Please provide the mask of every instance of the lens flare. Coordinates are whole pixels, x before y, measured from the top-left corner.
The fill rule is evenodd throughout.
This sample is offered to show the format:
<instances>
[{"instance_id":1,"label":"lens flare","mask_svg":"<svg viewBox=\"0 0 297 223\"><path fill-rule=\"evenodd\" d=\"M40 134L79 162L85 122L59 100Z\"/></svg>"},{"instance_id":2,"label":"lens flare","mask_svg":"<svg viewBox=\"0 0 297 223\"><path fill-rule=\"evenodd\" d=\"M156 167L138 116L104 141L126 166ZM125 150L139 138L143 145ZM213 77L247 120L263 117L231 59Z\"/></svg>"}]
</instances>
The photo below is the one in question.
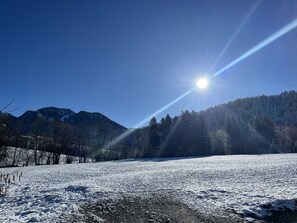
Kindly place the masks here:
<instances>
[{"instance_id":1,"label":"lens flare","mask_svg":"<svg viewBox=\"0 0 297 223\"><path fill-rule=\"evenodd\" d=\"M251 17L257 9L261 2L261 1L258 0L253 4L251 8L248 12L244 19L242 21L239 26L231 37L229 41L217 58L214 63L209 70L209 73L211 73L214 68L218 63L227 51L231 45L234 40Z\"/></svg>"},{"instance_id":2,"label":"lens flare","mask_svg":"<svg viewBox=\"0 0 297 223\"><path fill-rule=\"evenodd\" d=\"M210 79L215 77L243 60L255 53L264 47L276 40L290 31L297 27L297 19L296 19L290 23L272 35L257 45L252 48L230 63L218 71L210 77Z\"/></svg>"},{"instance_id":3,"label":"lens flare","mask_svg":"<svg viewBox=\"0 0 297 223\"><path fill-rule=\"evenodd\" d=\"M217 76L228 69L245 59L255 53L259 50L268 45L279 38L287 33L297 27L297 19L296 19L290 23L269 37L243 54L239 57L221 69L211 76L207 78L202 78L198 80L196 84L200 89L204 89L207 87L208 83L209 80ZM151 118L156 116L158 115L184 98L195 90L197 88L192 88L167 104L155 112L150 115L146 118L134 126L134 129L130 129L106 144L103 148L108 149L112 146L116 144L128 136L136 130L135 128L138 128L142 126L148 122Z\"/></svg>"},{"instance_id":4,"label":"lens flare","mask_svg":"<svg viewBox=\"0 0 297 223\"><path fill-rule=\"evenodd\" d=\"M158 115L167 109L175 104L179 101L184 98L195 90L195 88L192 88L167 104L155 112L151 114L140 122L135 125L134 128L128 130L111 141L107 143L104 147L104 149L107 149L116 144L120 142L120 141L128 136L136 130L136 128L138 128L142 126L148 122L154 117Z\"/></svg>"}]
</instances>

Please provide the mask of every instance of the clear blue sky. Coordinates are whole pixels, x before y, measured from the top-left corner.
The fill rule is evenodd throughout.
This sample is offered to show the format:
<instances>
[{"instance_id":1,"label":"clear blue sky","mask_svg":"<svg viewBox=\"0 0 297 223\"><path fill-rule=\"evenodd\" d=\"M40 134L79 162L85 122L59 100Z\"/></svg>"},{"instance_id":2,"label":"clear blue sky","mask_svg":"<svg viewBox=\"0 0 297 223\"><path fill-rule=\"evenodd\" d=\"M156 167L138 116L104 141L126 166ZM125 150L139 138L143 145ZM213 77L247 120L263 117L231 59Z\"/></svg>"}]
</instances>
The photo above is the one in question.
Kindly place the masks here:
<instances>
[{"instance_id":1,"label":"clear blue sky","mask_svg":"<svg viewBox=\"0 0 297 223\"><path fill-rule=\"evenodd\" d=\"M13 114L18 116L27 110L34 110L48 106L69 108L77 112L81 110L99 112L128 127L132 127L150 114L193 87L194 80L209 69L232 36L255 2L251 0L183 1L167 0L103 1L23 0L1 0L0 5L0 72L1 78L0 105L4 105L11 100L15 100L11 108L21 106ZM163 117L167 112L173 116L186 109L197 111L238 98L266 94L277 94L285 90L296 90L297 82L297 30L296 28L271 44L212 80L211 85L207 91L192 93L162 114ZM297 18L297 1L263 0L234 40L232 44L215 68L215 72L231 61L293 20Z\"/></svg>"}]
</instances>

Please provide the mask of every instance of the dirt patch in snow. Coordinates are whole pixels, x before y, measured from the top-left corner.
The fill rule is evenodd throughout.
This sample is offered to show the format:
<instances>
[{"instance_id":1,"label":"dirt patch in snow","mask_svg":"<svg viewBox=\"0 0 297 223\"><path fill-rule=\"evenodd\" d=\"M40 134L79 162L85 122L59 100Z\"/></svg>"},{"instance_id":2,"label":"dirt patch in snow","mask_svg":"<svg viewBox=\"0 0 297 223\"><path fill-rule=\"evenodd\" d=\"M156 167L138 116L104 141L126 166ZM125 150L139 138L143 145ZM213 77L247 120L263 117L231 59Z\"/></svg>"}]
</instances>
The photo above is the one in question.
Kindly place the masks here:
<instances>
[{"instance_id":1,"label":"dirt patch in snow","mask_svg":"<svg viewBox=\"0 0 297 223\"><path fill-rule=\"evenodd\" d=\"M239 222L244 222L243 219L231 213L225 214L224 216L220 215L216 216L212 215L206 215L194 210L177 200L174 200L170 198L157 196L145 198L135 197L126 197L119 199L113 199L101 200L93 204L83 206L80 210L81 215L79 219L71 219L72 222L88 222L125 223L141 223L145 222L152 223L198 223L213 223L230 222L228 223Z\"/></svg>"}]
</instances>

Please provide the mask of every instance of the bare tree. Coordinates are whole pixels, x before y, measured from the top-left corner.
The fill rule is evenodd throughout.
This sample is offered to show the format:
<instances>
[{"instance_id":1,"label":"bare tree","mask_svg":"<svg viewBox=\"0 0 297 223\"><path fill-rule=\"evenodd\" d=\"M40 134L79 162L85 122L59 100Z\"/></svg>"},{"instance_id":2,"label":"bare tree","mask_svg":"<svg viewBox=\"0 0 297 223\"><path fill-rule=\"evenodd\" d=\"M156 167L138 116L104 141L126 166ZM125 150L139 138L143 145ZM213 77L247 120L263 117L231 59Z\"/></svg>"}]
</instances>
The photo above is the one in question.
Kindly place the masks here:
<instances>
[{"instance_id":1,"label":"bare tree","mask_svg":"<svg viewBox=\"0 0 297 223\"><path fill-rule=\"evenodd\" d=\"M0 117L0 163L3 163L7 155L7 139L8 139L6 126L3 122L2 123L3 119L4 118Z\"/></svg>"},{"instance_id":2,"label":"bare tree","mask_svg":"<svg viewBox=\"0 0 297 223\"><path fill-rule=\"evenodd\" d=\"M18 121L17 124L15 133L14 142L14 150L13 157L12 166L18 165L17 161L17 157L18 149L20 145L21 135L23 127L23 123L20 121Z\"/></svg>"},{"instance_id":3,"label":"bare tree","mask_svg":"<svg viewBox=\"0 0 297 223\"><path fill-rule=\"evenodd\" d=\"M70 143L70 134L69 136L70 131L69 126L65 125L64 125L59 121L54 121L52 124L52 137L51 150L53 157L52 156L53 162L53 164L59 164L61 154L65 152L68 148Z\"/></svg>"},{"instance_id":4,"label":"bare tree","mask_svg":"<svg viewBox=\"0 0 297 223\"><path fill-rule=\"evenodd\" d=\"M8 106L7 104L7 106L0 110L0 162L2 163L4 162L6 157L7 157L7 148L8 136L7 121L7 117L3 112Z\"/></svg>"}]
</instances>

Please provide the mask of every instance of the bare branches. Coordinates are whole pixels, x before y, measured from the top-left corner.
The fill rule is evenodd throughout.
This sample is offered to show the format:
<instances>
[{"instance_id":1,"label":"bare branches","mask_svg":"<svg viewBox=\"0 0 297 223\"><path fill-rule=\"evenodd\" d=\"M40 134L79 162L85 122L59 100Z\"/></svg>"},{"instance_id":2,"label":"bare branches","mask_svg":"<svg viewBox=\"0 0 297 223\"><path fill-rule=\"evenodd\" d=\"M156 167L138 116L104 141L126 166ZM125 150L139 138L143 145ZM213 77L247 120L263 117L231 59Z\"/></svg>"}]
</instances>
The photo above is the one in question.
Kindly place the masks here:
<instances>
[{"instance_id":1,"label":"bare branches","mask_svg":"<svg viewBox=\"0 0 297 223\"><path fill-rule=\"evenodd\" d=\"M21 106L16 107L12 109L8 110L6 109L8 108L14 103L14 99L12 100L2 108L0 109L0 113L3 112L5 112L10 113L15 111L21 108Z\"/></svg>"},{"instance_id":2,"label":"bare branches","mask_svg":"<svg viewBox=\"0 0 297 223\"><path fill-rule=\"evenodd\" d=\"M0 112L3 112L15 101L13 100L11 101L5 106L1 109L0 108Z\"/></svg>"}]
</instances>

